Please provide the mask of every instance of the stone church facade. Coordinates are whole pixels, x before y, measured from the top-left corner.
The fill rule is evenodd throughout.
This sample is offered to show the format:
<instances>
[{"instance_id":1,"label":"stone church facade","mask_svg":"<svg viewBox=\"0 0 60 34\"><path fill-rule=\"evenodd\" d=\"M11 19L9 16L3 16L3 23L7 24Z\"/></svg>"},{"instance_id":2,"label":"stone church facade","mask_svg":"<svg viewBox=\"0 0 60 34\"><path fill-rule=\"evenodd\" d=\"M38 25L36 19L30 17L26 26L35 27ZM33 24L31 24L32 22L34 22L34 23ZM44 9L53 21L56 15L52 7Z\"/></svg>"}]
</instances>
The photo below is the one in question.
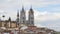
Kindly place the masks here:
<instances>
[{"instance_id":1,"label":"stone church facade","mask_svg":"<svg viewBox=\"0 0 60 34\"><path fill-rule=\"evenodd\" d=\"M21 19L17 21L19 21L19 24L23 24L27 26L34 26L34 12L31 6L30 10L29 8L28 15L28 20L26 20L26 10L25 12L24 7L22 7L22 10L20 12L20 18L18 15L17 18L18 20L18 17Z\"/></svg>"}]
</instances>

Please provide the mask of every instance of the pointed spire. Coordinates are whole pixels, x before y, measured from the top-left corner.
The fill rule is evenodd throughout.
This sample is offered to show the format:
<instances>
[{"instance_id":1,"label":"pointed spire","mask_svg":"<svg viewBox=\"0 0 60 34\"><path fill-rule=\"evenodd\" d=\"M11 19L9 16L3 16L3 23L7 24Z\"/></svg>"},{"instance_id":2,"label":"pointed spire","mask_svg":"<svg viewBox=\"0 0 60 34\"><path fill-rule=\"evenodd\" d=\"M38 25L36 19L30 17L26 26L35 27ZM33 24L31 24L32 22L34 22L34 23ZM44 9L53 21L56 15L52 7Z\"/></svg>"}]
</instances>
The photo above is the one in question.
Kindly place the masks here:
<instances>
[{"instance_id":1,"label":"pointed spire","mask_svg":"<svg viewBox=\"0 0 60 34\"><path fill-rule=\"evenodd\" d=\"M31 4L30 11L33 11L32 6Z\"/></svg>"},{"instance_id":2,"label":"pointed spire","mask_svg":"<svg viewBox=\"0 0 60 34\"><path fill-rule=\"evenodd\" d=\"M32 4L30 8L31 10L32 8Z\"/></svg>"},{"instance_id":3,"label":"pointed spire","mask_svg":"<svg viewBox=\"0 0 60 34\"><path fill-rule=\"evenodd\" d=\"M19 11L18 9L17 16L18 18L19 16Z\"/></svg>"},{"instance_id":4,"label":"pointed spire","mask_svg":"<svg viewBox=\"0 0 60 34\"><path fill-rule=\"evenodd\" d=\"M24 6L22 4L22 11L24 11Z\"/></svg>"},{"instance_id":5,"label":"pointed spire","mask_svg":"<svg viewBox=\"0 0 60 34\"><path fill-rule=\"evenodd\" d=\"M8 21L11 21L11 17L9 17Z\"/></svg>"}]
</instances>

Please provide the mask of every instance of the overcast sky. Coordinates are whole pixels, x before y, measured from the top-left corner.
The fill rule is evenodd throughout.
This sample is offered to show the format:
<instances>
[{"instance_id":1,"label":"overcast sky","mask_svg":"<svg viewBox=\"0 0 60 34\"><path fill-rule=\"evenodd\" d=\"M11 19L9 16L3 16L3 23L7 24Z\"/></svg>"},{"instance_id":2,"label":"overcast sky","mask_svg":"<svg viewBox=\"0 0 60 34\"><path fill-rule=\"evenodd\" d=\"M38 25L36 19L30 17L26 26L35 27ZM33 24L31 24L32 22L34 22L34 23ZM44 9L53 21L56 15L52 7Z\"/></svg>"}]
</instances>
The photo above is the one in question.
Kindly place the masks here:
<instances>
[{"instance_id":1,"label":"overcast sky","mask_svg":"<svg viewBox=\"0 0 60 34\"><path fill-rule=\"evenodd\" d=\"M22 7L22 5L23 5L26 12L26 15L28 15L28 11L32 5L33 11L34 9L35 21L35 25L40 26L45 26L52 29L59 31L60 31L60 0L0 0L0 16L1 14L0 18L3 19L2 17L2 15L5 15L5 18L4 19L9 19L7 18L11 17L13 21L14 20L16 19L16 15L19 9L19 11L20 11Z\"/></svg>"}]
</instances>

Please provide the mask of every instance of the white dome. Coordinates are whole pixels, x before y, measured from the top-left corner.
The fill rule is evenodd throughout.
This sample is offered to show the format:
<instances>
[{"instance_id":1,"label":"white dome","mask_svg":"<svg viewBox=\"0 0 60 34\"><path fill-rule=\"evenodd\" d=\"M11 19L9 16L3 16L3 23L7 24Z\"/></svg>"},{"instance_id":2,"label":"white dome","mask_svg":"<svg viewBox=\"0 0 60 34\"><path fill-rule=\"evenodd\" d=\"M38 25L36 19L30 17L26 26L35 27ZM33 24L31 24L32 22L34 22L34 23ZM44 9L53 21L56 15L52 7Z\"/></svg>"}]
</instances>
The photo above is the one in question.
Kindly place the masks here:
<instances>
[{"instance_id":1,"label":"white dome","mask_svg":"<svg viewBox=\"0 0 60 34\"><path fill-rule=\"evenodd\" d=\"M23 26L22 28L21 26L21 30L27 29L28 27L27 26Z\"/></svg>"}]
</instances>

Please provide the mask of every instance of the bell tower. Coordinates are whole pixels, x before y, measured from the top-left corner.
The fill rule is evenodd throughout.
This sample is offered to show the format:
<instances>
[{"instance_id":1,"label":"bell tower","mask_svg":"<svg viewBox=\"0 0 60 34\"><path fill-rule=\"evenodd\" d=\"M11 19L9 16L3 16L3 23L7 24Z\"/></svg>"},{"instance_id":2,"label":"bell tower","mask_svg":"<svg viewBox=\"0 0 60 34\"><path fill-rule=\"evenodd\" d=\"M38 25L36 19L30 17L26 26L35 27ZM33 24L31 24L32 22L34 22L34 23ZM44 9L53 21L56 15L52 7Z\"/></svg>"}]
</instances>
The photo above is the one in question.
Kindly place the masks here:
<instances>
[{"instance_id":1,"label":"bell tower","mask_svg":"<svg viewBox=\"0 0 60 34\"><path fill-rule=\"evenodd\" d=\"M20 24L25 24L26 22L26 17L24 7L22 5L22 9L20 13Z\"/></svg>"},{"instance_id":2,"label":"bell tower","mask_svg":"<svg viewBox=\"0 0 60 34\"><path fill-rule=\"evenodd\" d=\"M32 6L29 11L28 19L29 23L29 26L34 26L34 12L32 8Z\"/></svg>"}]
</instances>

